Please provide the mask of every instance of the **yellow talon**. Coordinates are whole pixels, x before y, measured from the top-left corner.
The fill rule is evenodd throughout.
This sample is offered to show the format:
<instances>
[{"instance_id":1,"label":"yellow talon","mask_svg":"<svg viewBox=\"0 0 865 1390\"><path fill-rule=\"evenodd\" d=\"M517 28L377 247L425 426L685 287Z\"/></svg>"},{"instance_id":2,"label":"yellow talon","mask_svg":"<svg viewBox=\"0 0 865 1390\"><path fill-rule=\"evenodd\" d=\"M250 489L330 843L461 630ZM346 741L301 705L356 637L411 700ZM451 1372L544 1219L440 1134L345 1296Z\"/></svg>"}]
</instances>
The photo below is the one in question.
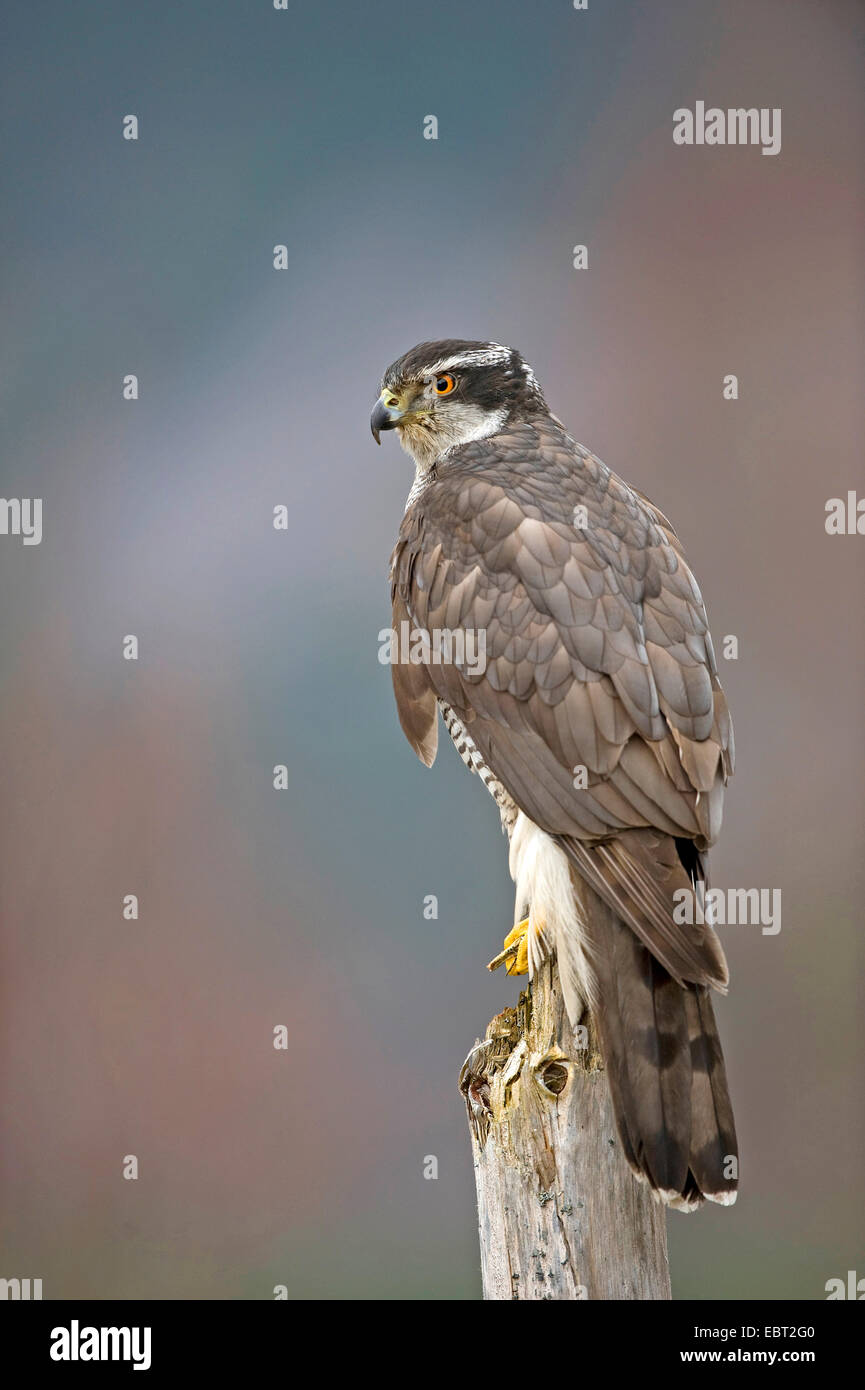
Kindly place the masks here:
<instances>
[{"instance_id":1,"label":"yellow talon","mask_svg":"<svg viewBox=\"0 0 865 1390\"><path fill-rule=\"evenodd\" d=\"M515 925L504 940L502 952L490 961L487 968L492 971L504 964L508 975L526 974L528 970L528 960L527 937L530 918L526 917Z\"/></svg>"}]
</instances>

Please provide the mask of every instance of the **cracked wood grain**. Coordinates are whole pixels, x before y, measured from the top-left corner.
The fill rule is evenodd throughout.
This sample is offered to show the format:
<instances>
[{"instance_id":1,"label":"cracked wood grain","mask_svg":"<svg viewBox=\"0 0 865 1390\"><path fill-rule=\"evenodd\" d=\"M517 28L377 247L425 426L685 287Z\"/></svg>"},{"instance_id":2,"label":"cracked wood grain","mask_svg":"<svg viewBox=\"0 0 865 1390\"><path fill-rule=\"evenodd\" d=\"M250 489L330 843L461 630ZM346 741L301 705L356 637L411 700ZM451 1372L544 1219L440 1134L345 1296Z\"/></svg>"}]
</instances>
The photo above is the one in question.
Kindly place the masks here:
<instances>
[{"instance_id":1,"label":"cracked wood grain","mask_svg":"<svg viewBox=\"0 0 865 1390\"><path fill-rule=\"evenodd\" d=\"M476 1178L484 1298L490 1300L665 1300L670 1298L664 1208L653 1200L647 1187L637 1182L622 1154L597 1039L588 1015L579 1029L572 1031L565 1012L554 962L546 962L515 1008L506 1010L491 1021L484 1040L476 1043L463 1066L459 1083L467 1105Z\"/></svg>"}]
</instances>

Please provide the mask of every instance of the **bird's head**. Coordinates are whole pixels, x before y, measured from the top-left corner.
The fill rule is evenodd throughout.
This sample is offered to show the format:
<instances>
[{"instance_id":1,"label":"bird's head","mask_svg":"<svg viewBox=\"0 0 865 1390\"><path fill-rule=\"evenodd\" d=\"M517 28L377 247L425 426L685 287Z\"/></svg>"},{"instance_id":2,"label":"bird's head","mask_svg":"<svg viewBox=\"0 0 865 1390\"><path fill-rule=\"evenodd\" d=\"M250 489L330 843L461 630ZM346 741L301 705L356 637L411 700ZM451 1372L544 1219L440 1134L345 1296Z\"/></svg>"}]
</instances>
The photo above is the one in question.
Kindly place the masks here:
<instances>
[{"instance_id":1,"label":"bird's head","mask_svg":"<svg viewBox=\"0 0 865 1390\"><path fill-rule=\"evenodd\" d=\"M450 448L498 433L506 423L548 411L542 393L531 369L517 350L494 343L453 339L419 344L393 363L384 374L380 396L373 409L369 425L378 444L381 430L397 429L401 444L424 472Z\"/></svg>"}]
</instances>

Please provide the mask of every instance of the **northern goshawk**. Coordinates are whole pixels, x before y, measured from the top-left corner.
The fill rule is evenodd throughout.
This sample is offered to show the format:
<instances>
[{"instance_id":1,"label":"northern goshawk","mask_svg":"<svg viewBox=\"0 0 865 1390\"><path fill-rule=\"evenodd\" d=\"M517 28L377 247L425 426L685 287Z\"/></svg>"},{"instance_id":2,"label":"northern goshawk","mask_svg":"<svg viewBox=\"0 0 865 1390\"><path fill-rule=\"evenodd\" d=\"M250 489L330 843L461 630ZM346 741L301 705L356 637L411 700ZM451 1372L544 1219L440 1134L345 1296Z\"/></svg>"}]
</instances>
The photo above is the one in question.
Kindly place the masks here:
<instances>
[{"instance_id":1,"label":"northern goshawk","mask_svg":"<svg viewBox=\"0 0 865 1390\"><path fill-rule=\"evenodd\" d=\"M530 970L554 952L570 1021L576 1026L588 1007L596 1023L622 1145L630 1165L669 1205L688 1210L707 1198L727 1205L736 1199L737 1140L709 989L726 990L729 972L712 925L680 925L674 918L673 893L705 891L708 849L720 830L724 787L733 767L733 731L718 675L702 597L672 526L657 508L572 438L549 409L532 370L517 351L494 343L449 340L419 344L388 368L370 421L374 436L393 428L417 466L391 565L394 631L484 633L486 662L409 660L391 666L400 723L416 754L429 766L436 755L439 712L463 759L495 796L509 840L509 868L516 885L515 926L504 946L510 974Z\"/></svg>"}]
</instances>

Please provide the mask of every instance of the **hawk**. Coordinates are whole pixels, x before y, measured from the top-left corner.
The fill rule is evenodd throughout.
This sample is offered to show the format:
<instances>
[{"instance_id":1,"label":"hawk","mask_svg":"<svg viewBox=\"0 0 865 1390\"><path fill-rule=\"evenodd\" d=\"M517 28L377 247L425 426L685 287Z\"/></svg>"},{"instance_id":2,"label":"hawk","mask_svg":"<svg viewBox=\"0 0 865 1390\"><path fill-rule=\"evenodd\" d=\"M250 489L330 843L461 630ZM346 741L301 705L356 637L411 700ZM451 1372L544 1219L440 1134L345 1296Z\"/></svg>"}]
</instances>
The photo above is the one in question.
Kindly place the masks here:
<instances>
[{"instance_id":1,"label":"hawk","mask_svg":"<svg viewBox=\"0 0 865 1390\"><path fill-rule=\"evenodd\" d=\"M399 720L409 743L428 767L436 756L439 713L463 760L493 794L509 841L509 869L516 886L515 924L496 963L533 975L544 958L555 955L568 1017L575 1027L588 1009L596 1023L623 1151L632 1168L668 1206L690 1211L706 1199L728 1205L735 1201L738 1163L734 1123L710 991L727 992L728 972L722 947L710 924L682 925L675 918L682 888L697 899L707 884L707 851L720 831L724 788L734 766L733 735L700 592L675 532L663 513L572 438L548 408L535 374L516 349L486 342L447 340L419 344L387 368L371 418L372 436L395 428L416 469L390 567L394 631L484 635L485 662L433 660L428 642L418 658L391 665Z\"/></svg>"}]
</instances>

